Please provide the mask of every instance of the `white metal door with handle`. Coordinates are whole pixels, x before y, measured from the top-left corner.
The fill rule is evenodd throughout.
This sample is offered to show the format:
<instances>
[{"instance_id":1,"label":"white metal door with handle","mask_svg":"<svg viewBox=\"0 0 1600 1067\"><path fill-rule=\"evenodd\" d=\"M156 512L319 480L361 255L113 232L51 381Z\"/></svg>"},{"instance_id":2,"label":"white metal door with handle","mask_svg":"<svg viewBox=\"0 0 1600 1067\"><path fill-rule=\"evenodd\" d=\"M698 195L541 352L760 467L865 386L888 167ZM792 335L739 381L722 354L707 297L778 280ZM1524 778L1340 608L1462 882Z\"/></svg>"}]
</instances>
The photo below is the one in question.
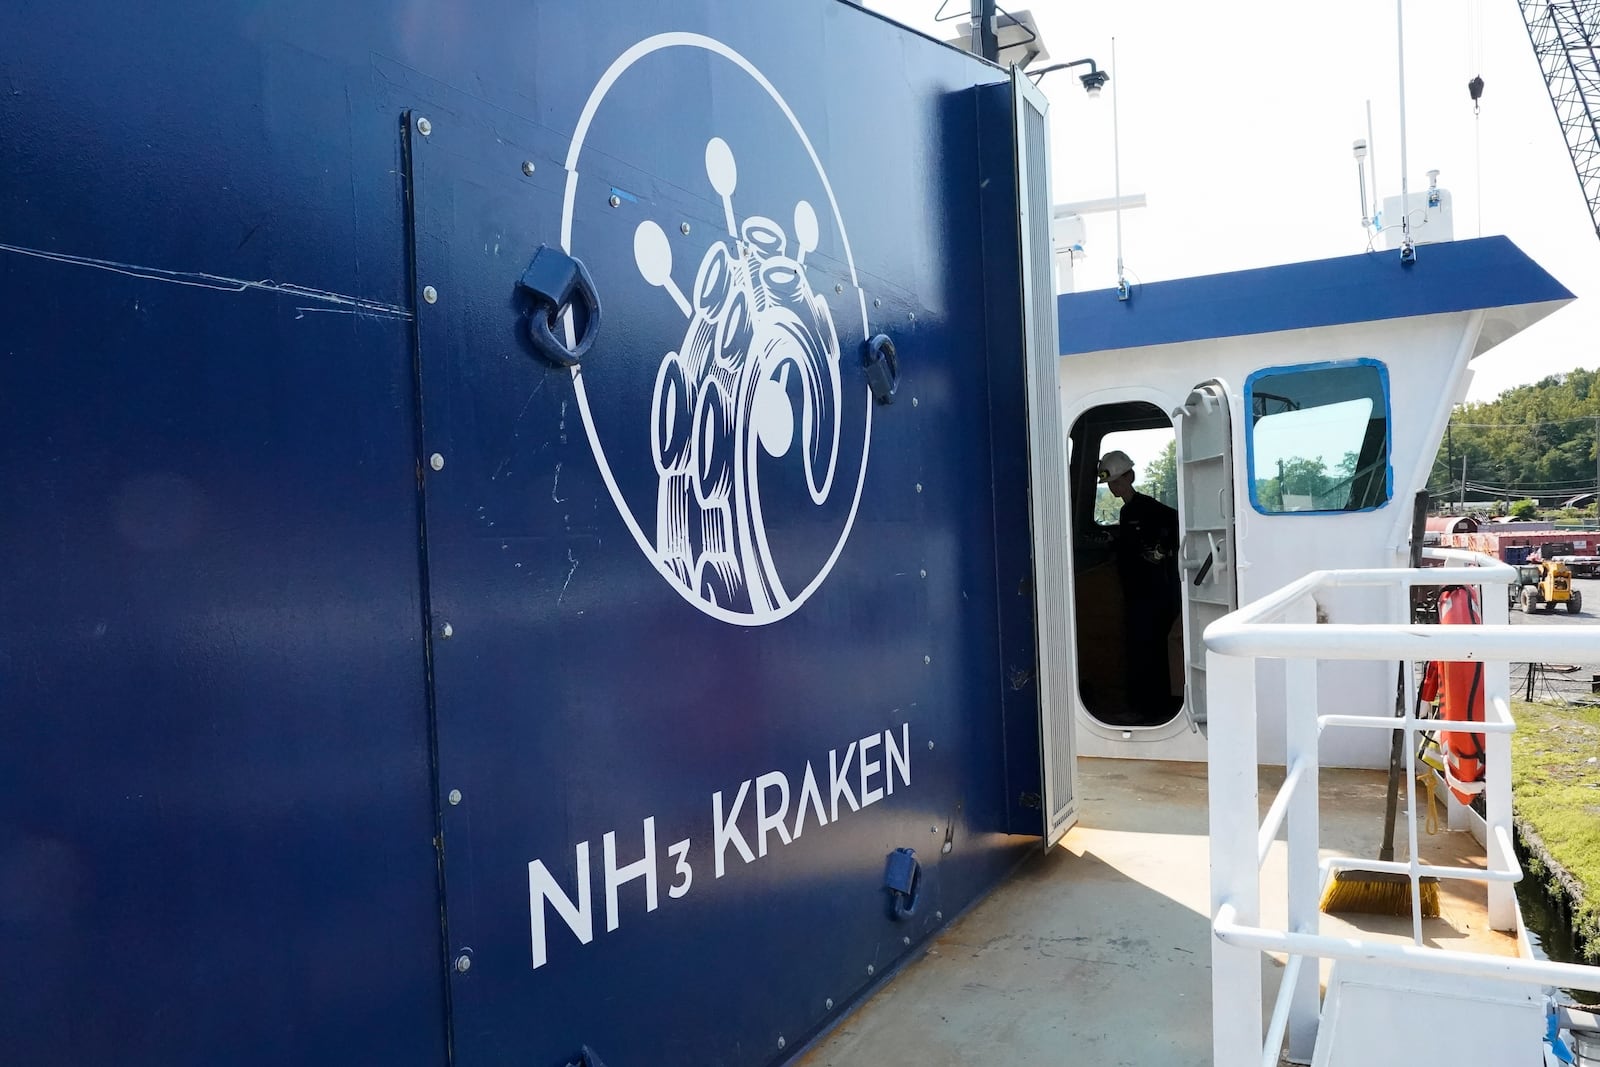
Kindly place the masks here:
<instances>
[{"instance_id":1,"label":"white metal door with handle","mask_svg":"<svg viewBox=\"0 0 1600 1067\"><path fill-rule=\"evenodd\" d=\"M1172 412L1177 432L1178 495L1180 516L1179 569L1183 589L1182 606L1186 679L1184 710L1193 728L1203 731L1207 716L1204 633L1206 626L1235 609L1238 603L1234 521L1234 496L1231 418L1226 387L1213 379L1195 387L1182 406Z\"/></svg>"}]
</instances>

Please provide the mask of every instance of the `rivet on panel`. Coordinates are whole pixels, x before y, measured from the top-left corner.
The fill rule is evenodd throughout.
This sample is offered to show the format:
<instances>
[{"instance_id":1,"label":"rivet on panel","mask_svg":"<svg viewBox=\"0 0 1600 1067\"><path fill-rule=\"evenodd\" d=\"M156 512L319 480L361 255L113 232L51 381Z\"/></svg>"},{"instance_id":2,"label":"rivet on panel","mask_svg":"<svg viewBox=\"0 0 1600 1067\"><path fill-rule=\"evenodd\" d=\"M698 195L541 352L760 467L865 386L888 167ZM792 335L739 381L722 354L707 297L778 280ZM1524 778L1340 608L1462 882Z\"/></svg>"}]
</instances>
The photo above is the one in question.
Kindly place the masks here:
<instances>
[{"instance_id":1,"label":"rivet on panel","mask_svg":"<svg viewBox=\"0 0 1600 1067\"><path fill-rule=\"evenodd\" d=\"M462 792L458 789L451 789L448 795L448 801L452 806L459 805L462 799Z\"/></svg>"},{"instance_id":2,"label":"rivet on panel","mask_svg":"<svg viewBox=\"0 0 1600 1067\"><path fill-rule=\"evenodd\" d=\"M621 200L620 196L613 194L608 198L608 202L611 207L615 208L620 206Z\"/></svg>"},{"instance_id":3,"label":"rivet on panel","mask_svg":"<svg viewBox=\"0 0 1600 1067\"><path fill-rule=\"evenodd\" d=\"M441 631L441 636L448 639L453 636L453 626L447 622L443 624Z\"/></svg>"},{"instance_id":4,"label":"rivet on panel","mask_svg":"<svg viewBox=\"0 0 1600 1067\"><path fill-rule=\"evenodd\" d=\"M925 665L931 664L931 655L924 655L924 661Z\"/></svg>"},{"instance_id":5,"label":"rivet on panel","mask_svg":"<svg viewBox=\"0 0 1600 1067\"><path fill-rule=\"evenodd\" d=\"M527 160L522 163L521 168L523 174L530 177L535 173L536 169L535 163L531 160Z\"/></svg>"},{"instance_id":6,"label":"rivet on panel","mask_svg":"<svg viewBox=\"0 0 1600 1067\"><path fill-rule=\"evenodd\" d=\"M902 941L903 945L908 946L911 944L911 939L907 936L903 936Z\"/></svg>"},{"instance_id":7,"label":"rivet on panel","mask_svg":"<svg viewBox=\"0 0 1600 1067\"><path fill-rule=\"evenodd\" d=\"M923 485L920 483L916 483L915 489L917 493L923 493Z\"/></svg>"},{"instance_id":8,"label":"rivet on panel","mask_svg":"<svg viewBox=\"0 0 1600 1067\"><path fill-rule=\"evenodd\" d=\"M842 294L842 284L836 283L834 287L835 294Z\"/></svg>"},{"instance_id":9,"label":"rivet on panel","mask_svg":"<svg viewBox=\"0 0 1600 1067\"><path fill-rule=\"evenodd\" d=\"M881 308L881 298L874 298L873 304L874 308Z\"/></svg>"},{"instance_id":10,"label":"rivet on panel","mask_svg":"<svg viewBox=\"0 0 1600 1067\"><path fill-rule=\"evenodd\" d=\"M912 399L912 406L914 407L918 406L919 402L918 398L914 396Z\"/></svg>"},{"instance_id":11,"label":"rivet on panel","mask_svg":"<svg viewBox=\"0 0 1600 1067\"><path fill-rule=\"evenodd\" d=\"M459 955L455 962L455 968L458 973L466 973L471 968L471 957L466 954Z\"/></svg>"},{"instance_id":12,"label":"rivet on panel","mask_svg":"<svg viewBox=\"0 0 1600 1067\"><path fill-rule=\"evenodd\" d=\"M914 312L909 313L909 321L916 322L916 316Z\"/></svg>"},{"instance_id":13,"label":"rivet on panel","mask_svg":"<svg viewBox=\"0 0 1600 1067\"><path fill-rule=\"evenodd\" d=\"M875 967L871 964L867 964L866 971L869 976L875 974Z\"/></svg>"},{"instance_id":14,"label":"rivet on panel","mask_svg":"<svg viewBox=\"0 0 1600 1067\"><path fill-rule=\"evenodd\" d=\"M827 998L825 1001L825 1009L832 1011L834 1004L834 1002L832 998Z\"/></svg>"},{"instance_id":15,"label":"rivet on panel","mask_svg":"<svg viewBox=\"0 0 1600 1067\"><path fill-rule=\"evenodd\" d=\"M938 833L938 825L934 825L930 827L930 832L936 834Z\"/></svg>"},{"instance_id":16,"label":"rivet on panel","mask_svg":"<svg viewBox=\"0 0 1600 1067\"><path fill-rule=\"evenodd\" d=\"M429 463L431 468L435 471L441 471L446 463L441 453L436 452L430 455Z\"/></svg>"},{"instance_id":17,"label":"rivet on panel","mask_svg":"<svg viewBox=\"0 0 1600 1067\"><path fill-rule=\"evenodd\" d=\"M777 1047L781 1050L786 1047L786 1041L784 1037L780 1035L777 1040Z\"/></svg>"},{"instance_id":18,"label":"rivet on panel","mask_svg":"<svg viewBox=\"0 0 1600 1067\"><path fill-rule=\"evenodd\" d=\"M422 294L424 301L430 305L436 303L438 296L437 290L431 284L424 287Z\"/></svg>"},{"instance_id":19,"label":"rivet on panel","mask_svg":"<svg viewBox=\"0 0 1600 1067\"><path fill-rule=\"evenodd\" d=\"M929 740L927 746L930 751L935 749L935 743L933 740Z\"/></svg>"},{"instance_id":20,"label":"rivet on panel","mask_svg":"<svg viewBox=\"0 0 1600 1067\"><path fill-rule=\"evenodd\" d=\"M689 235L691 231L690 223L684 221L680 226L680 232L684 235Z\"/></svg>"},{"instance_id":21,"label":"rivet on panel","mask_svg":"<svg viewBox=\"0 0 1600 1067\"><path fill-rule=\"evenodd\" d=\"M936 911L935 916L937 920L942 920L943 916L942 910L940 911Z\"/></svg>"},{"instance_id":22,"label":"rivet on panel","mask_svg":"<svg viewBox=\"0 0 1600 1067\"><path fill-rule=\"evenodd\" d=\"M927 573L926 569L921 569L919 572L920 577L924 579L927 577Z\"/></svg>"},{"instance_id":23,"label":"rivet on panel","mask_svg":"<svg viewBox=\"0 0 1600 1067\"><path fill-rule=\"evenodd\" d=\"M425 137L430 135L432 130L432 125L429 119L425 117L418 117L416 121L416 128L421 135Z\"/></svg>"}]
</instances>

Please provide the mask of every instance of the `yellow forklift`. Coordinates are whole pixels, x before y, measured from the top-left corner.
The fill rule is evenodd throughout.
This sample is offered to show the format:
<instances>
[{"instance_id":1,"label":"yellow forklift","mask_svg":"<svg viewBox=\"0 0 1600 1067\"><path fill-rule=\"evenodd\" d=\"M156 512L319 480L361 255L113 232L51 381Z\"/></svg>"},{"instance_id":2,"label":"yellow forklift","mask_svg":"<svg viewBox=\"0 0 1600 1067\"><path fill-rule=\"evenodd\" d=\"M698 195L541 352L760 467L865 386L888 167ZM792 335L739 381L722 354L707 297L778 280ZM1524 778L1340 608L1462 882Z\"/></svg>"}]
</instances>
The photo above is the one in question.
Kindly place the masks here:
<instances>
[{"instance_id":1,"label":"yellow forklift","mask_svg":"<svg viewBox=\"0 0 1600 1067\"><path fill-rule=\"evenodd\" d=\"M1518 566L1519 580L1510 595L1510 607L1520 606L1524 612L1530 613L1536 610L1553 611L1557 605L1563 605L1568 614L1578 614L1581 610L1581 592L1572 588L1571 570L1565 564L1555 561L1532 561Z\"/></svg>"}]
</instances>

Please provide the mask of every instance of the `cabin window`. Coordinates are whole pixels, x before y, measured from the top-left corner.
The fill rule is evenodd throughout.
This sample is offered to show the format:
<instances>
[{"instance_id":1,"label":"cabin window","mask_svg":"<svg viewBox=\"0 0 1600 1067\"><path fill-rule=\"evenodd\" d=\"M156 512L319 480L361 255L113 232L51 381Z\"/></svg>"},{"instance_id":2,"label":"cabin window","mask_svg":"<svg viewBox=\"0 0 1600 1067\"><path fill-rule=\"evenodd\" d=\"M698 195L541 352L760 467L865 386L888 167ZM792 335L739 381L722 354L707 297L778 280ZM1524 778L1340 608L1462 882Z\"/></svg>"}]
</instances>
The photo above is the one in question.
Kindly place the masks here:
<instances>
[{"instance_id":1,"label":"cabin window","mask_svg":"<svg viewBox=\"0 0 1600 1067\"><path fill-rule=\"evenodd\" d=\"M1268 514L1306 514L1365 511L1383 506L1391 496L1388 383L1384 366L1375 360L1363 360L1266 369L1250 375L1245 390L1250 422L1247 446L1250 498L1257 511Z\"/></svg>"}]
</instances>

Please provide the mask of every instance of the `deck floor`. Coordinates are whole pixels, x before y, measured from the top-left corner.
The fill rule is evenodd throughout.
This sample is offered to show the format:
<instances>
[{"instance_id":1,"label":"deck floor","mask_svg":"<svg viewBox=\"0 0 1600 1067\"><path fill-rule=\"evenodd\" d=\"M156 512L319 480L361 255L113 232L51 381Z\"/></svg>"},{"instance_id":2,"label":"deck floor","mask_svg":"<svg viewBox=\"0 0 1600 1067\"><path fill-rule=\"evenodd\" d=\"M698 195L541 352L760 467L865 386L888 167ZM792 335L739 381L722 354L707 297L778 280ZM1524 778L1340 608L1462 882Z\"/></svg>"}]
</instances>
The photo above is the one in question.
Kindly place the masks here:
<instances>
[{"instance_id":1,"label":"deck floor","mask_svg":"<svg viewBox=\"0 0 1600 1067\"><path fill-rule=\"evenodd\" d=\"M1081 823L928 945L925 953L815 1046L800 1062L805 1067L848 1067L873 1063L949 1067L989 1062L1014 1067L1079 1064L1178 1067L1211 1064L1206 769L1203 764L1087 759L1080 761ZM1321 777L1324 850L1376 856L1383 816L1385 777L1383 772L1324 770ZM1482 884L1446 882L1440 919L1425 922L1425 939L1432 946L1515 954L1515 939L1487 930ZM1483 852L1469 834L1442 833L1422 842L1425 859L1482 865ZM1263 922L1283 926L1283 845L1280 840L1263 871ZM1409 939L1410 919L1363 921L1363 928ZM1276 994L1281 961L1263 959L1265 1012ZM1281 769L1262 769L1262 810L1281 781ZM1343 918L1323 916L1323 933L1347 933L1355 928ZM1396 854L1405 859L1404 818Z\"/></svg>"}]
</instances>

